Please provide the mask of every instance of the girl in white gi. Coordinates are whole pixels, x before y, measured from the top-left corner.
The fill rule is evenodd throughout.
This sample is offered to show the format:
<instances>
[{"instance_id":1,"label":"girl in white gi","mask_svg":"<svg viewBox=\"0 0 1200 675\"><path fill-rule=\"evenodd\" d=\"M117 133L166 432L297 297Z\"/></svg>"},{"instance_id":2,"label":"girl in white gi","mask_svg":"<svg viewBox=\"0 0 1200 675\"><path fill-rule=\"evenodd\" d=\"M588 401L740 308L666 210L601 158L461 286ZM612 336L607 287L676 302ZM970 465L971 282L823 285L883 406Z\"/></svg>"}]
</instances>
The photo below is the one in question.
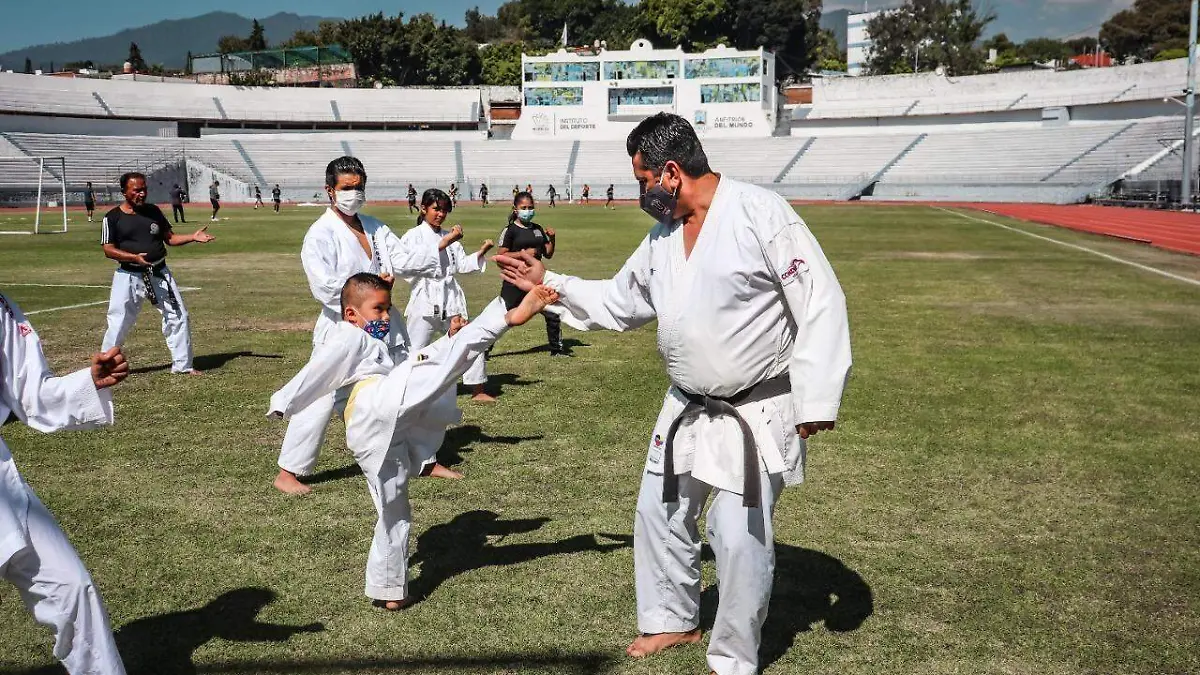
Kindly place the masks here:
<instances>
[{"instance_id":1,"label":"girl in white gi","mask_svg":"<svg viewBox=\"0 0 1200 675\"><path fill-rule=\"evenodd\" d=\"M546 272L541 262L526 252L496 257L505 279L525 289L542 282L560 292L563 321L579 329L631 330L657 319L658 348L672 383L650 438L634 525L635 571L639 635L626 651L638 658L675 645L699 641L701 543L697 523L707 501L707 534L715 556L720 594L706 661L717 675L751 675L757 672L761 632L767 613L774 573L773 510L780 489L803 480L804 439L834 426L851 361L846 303L833 270L803 220L778 194L713 173L693 128L680 116L658 113L639 124L626 140L635 175L643 189L642 209L659 221L613 279L593 282Z\"/></svg>"},{"instance_id":2,"label":"girl in white gi","mask_svg":"<svg viewBox=\"0 0 1200 675\"><path fill-rule=\"evenodd\" d=\"M21 476L6 445L0 439L0 576L13 583L37 621L53 628L56 640L53 653L72 675L123 675L125 671L112 636L108 616L92 579L52 515ZM38 337L19 308L0 294L0 423L11 415L40 432L85 429L110 424L114 421L110 387L127 378L129 368L118 346L91 357L91 366L64 377L52 377Z\"/></svg>"},{"instance_id":3,"label":"girl in white gi","mask_svg":"<svg viewBox=\"0 0 1200 675\"><path fill-rule=\"evenodd\" d=\"M193 356L188 315L174 277L166 264L167 246L179 246L195 242L205 244L216 239L202 228L191 234L177 234L161 210L155 204L146 204L147 190L145 175L131 171L121 176L120 185L125 198L124 203L110 210L103 218L101 244L105 256L120 265L114 274L107 315L107 329L102 342L102 350L106 351L115 346L122 346L140 311L144 300L149 300L162 315L162 331L172 356L172 373L200 375L193 367Z\"/></svg>"},{"instance_id":4,"label":"girl in white gi","mask_svg":"<svg viewBox=\"0 0 1200 675\"><path fill-rule=\"evenodd\" d=\"M414 267L396 270L413 286L405 312L407 330L413 350L419 349L431 343L435 337L446 333L451 319L456 316L467 318L466 295L454 275L470 273L482 273L486 267L485 255L493 246L492 240L485 240L476 253L468 255L459 240L464 236L459 224L443 231L442 226L453 207L450 197L437 188L426 190L423 195L418 225L404 234L400 247L438 257L437 267L418 269ZM463 383L474 388L472 399L479 402L494 402L495 398L486 393L485 359L481 358L464 374Z\"/></svg>"},{"instance_id":5,"label":"girl in white gi","mask_svg":"<svg viewBox=\"0 0 1200 675\"><path fill-rule=\"evenodd\" d=\"M405 247L399 238L379 219L360 212L366 201L365 191L367 176L362 161L345 155L332 161L326 167L325 183L330 205L306 233L301 252L301 260L312 295L321 308L313 330L314 349L318 348L341 318L340 291L347 278L362 271L378 274L390 283L401 268L412 274L431 274L440 268L437 252L426 248ZM298 412L289 422L278 461L280 470L274 482L276 488L289 494L307 494L311 489L298 478L310 475L316 467L326 428L334 411L333 395L314 400L309 408ZM408 343L403 324L397 322L384 339L392 357L400 362L408 354ZM434 463L428 468L432 475L453 477L458 475Z\"/></svg>"},{"instance_id":6,"label":"girl in white gi","mask_svg":"<svg viewBox=\"0 0 1200 675\"><path fill-rule=\"evenodd\" d=\"M419 472L429 437L444 435L446 425L457 421L457 407L443 395L508 327L523 324L555 300L555 294L542 286L533 290L519 307L506 311L502 300L496 299L471 324L456 315L448 328L451 335L411 354L406 360L394 364L384 343L391 317L390 284L373 274L352 275L340 294L344 320L332 327L324 342L315 349L311 360L286 386L271 396L270 415L287 417L325 396L334 395L346 421L346 443L365 474L378 517L366 567L364 592L377 606L396 611L410 603L407 591L408 538L411 516L407 492L409 478ZM416 432L422 440L415 444L409 439Z\"/></svg>"}]
</instances>

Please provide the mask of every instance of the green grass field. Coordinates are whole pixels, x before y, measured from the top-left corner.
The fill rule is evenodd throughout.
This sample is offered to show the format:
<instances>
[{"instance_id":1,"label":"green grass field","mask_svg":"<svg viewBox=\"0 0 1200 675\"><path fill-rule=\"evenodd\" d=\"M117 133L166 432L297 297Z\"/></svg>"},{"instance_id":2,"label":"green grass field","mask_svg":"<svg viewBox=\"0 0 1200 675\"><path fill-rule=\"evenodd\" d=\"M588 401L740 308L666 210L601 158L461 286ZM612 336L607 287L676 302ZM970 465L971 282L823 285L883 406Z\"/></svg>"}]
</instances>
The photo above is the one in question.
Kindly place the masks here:
<instances>
[{"instance_id":1,"label":"green grass field","mask_svg":"<svg viewBox=\"0 0 1200 675\"><path fill-rule=\"evenodd\" d=\"M783 493L776 517L779 570L762 652L766 673L1186 673L1200 670L1200 288L929 207L800 207L841 277L851 311L856 366L836 430L809 445L808 484ZM3 432L26 478L58 517L100 586L130 673L704 673L704 645L690 646L634 663L622 651L636 631L630 532L644 449L666 385L650 328L627 334L566 332L577 358L550 359L540 320L505 337L488 366L502 403L484 408L463 399L465 426L450 432L440 458L468 475L462 482L422 479L414 484L414 589L426 599L398 615L373 610L362 595L362 573L375 516L364 483L334 424L310 498L285 498L270 487L284 424L264 418L268 396L306 362L315 310L299 264L300 239L317 211L292 207L280 215L229 208L212 244L172 250L171 264L186 293L201 379L171 376L156 313L148 305L126 348L136 372L117 392L117 426L103 431L43 436L13 424ZM106 300L112 269L97 246L98 229L75 217L70 235L0 238L0 287L30 312ZM539 221L558 230L560 252L551 267L594 278L615 272L648 228L636 208L542 207ZM101 304L33 315L57 371L79 368L102 340L106 308ZM10 585L0 587L0 673L51 667L50 633L32 622ZM1200 260L1087 235L996 218L1020 228L1200 280ZM502 229L505 208L457 210L469 248ZM499 291L492 270L464 282L474 309ZM411 221L404 208L374 211L402 232ZM93 285L97 288L42 288L19 283ZM715 594L708 590L705 620L711 623Z\"/></svg>"}]
</instances>

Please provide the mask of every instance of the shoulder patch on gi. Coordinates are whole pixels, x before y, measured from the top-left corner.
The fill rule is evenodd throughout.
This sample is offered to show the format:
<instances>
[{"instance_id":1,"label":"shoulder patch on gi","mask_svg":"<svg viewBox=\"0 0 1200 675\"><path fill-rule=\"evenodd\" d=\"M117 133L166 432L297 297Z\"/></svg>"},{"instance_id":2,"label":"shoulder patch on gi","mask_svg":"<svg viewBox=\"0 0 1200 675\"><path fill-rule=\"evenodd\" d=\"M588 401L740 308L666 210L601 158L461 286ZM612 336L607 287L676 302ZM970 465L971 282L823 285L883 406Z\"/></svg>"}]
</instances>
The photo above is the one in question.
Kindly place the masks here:
<instances>
[{"instance_id":1,"label":"shoulder patch on gi","mask_svg":"<svg viewBox=\"0 0 1200 675\"><path fill-rule=\"evenodd\" d=\"M26 337L34 332L31 326L27 323L19 323L18 326L18 331L21 337Z\"/></svg>"},{"instance_id":2,"label":"shoulder patch on gi","mask_svg":"<svg viewBox=\"0 0 1200 675\"><path fill-rule=\"evenodd\" d=\"M792 260L786 268L780 272L780 278L782 283L786 284L795 280L799 274L807 269L806 261L799 258Z\"/></svg>"}]
</instances>

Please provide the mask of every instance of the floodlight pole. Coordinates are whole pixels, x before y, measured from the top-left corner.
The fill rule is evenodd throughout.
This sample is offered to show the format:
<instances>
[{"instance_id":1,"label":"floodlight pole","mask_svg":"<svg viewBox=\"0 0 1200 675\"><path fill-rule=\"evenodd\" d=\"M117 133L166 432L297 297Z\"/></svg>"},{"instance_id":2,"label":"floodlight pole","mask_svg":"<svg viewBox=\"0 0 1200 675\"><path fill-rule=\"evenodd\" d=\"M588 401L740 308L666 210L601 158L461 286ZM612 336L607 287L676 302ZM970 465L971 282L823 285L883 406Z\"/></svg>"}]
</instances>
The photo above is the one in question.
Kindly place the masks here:
<instances>
[{"instance_id":1,"label":"floodlight pole","mask_svg":"<svg viewBox=\"0 0 1200 675\"><path fill-rule=\"evenodd\" d=\"M1193 154L1193 143L1195 100L1195 74L1198 13L1200 13L1200 0L1191 0L1188 57L1186 100L1186 114L1184 126L1184 148L1182 185L1183 191L1181 203L1184 209L1191 209L1193 202L1192 197L1194 177Z\"/></svg>"}]
</instances>

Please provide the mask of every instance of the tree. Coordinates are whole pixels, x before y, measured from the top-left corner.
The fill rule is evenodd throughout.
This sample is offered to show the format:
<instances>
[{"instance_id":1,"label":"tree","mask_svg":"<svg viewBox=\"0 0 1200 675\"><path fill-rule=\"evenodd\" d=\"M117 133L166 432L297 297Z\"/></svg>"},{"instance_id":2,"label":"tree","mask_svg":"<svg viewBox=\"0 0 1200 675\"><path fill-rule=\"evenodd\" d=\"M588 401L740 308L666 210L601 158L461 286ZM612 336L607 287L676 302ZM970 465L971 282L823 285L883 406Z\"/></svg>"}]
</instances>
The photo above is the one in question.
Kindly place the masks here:
<instances>
[{"instance_id":1,"label":"tree","mask_svg":"<svg viewBox=\"0 0 1200 675\"><path fill-rule=\"evenodd\" d=\"M1171 49L1187 48L1190 13L1190 0L1136 0L1130 8L1117 13L1102 25L1099 34L1100 43L1118 60L1131 59L1141 61L1151 60L1158 53Z\"/></svg>"},{"instance_id":2,"label":"tree","mask_svg":"<svg viewBox=\"0 0 1200 675\"><path fill-rule=\"evenodd\" d=\"M477 6L465 12L465 35L479 44L492 43L504 37L504 30L498 18L481 13Z\"/></svg>"},{"instance_id":3,"label":"tree","mask_svg":"<svg viewBox=\"0 0 1200 675\"><path fill-rule=\"evenodd\" d=\"M1087 36L1065 41L1074 55L1084 54L1094 52L1100 43L1096 37Z\"/></svg>"},{"instance_id":4,"label":"tree","mask_svg":"<svg viewBox=\"0 0 1200 675\"><path fill-rule=\"evenodd\" d=\"M817 55L822 49L819 24L821 9L821 0L738 0L734 6L734 46L740 49L754 49L761 47L776 54L777 61L776 78L782 80L802 75L821 58L834 65L833 60L843 64L839 69L844 70L845 55L836 46L836 38L831 50L826 43L823 57Z\"/></svg>"},{"instance_id":5,"label":"tree","mask_svg":"<svg viewBox=\"0 0 1200 675\"><path fill-rule=\"evenodd\" d=\"M248 41L240 36L232 35L227 35L219 38L217 46L217 49L220 54L226 54L249 51Z\"/></svg>"},{"instance_id":6,"label":"tree","mask_svg":"<svg viewBox=\"0 0 1200 675\"><path fill-rule=\"evenodd\" d=\"M869 21L867 28L872 40L872 47L866 64L869 74L894 74L908 70L931 71L942 65L951 76L976 74L983 71L985 64L984 54L975 47L988 23L995 19L993 14L978 15L970 0L908 0L905 5L877 16Z\"/></svg>"},{"instance_id":7,"label":"tree","mask_svg":"<svg viewBox=\"0 0 1200 675\"><path fill-rule=\"evenodd\" d=\"M133 72L145 72L147 69L147 65L141 54L140 49L136 43L131 42L127 62L131 64Z\"/></svg>"},{"instance_id":8,"label":"tree","mask_svg":"<svg viewBox=\"0 0 1200 675\"><path fill-rule=\"evenodd\" d=\"M679 45L686 51L697 51L712 47L721 42L729 43L734 27L731 13L725 0L642 0L639 7L643 20L670 46Z\"/></svg>"},{"instance_id":9,"label":"tree","mask_svg":"<svg viewBox=\"0 0 1200 675\"><path fill-rule=\"evenodd\" d=\"M184 74L189 75L193 74L192 66L193 56L192 52L190 50L187 52L184 70Z\"/></svg>"},{"instance_id":10,"label":"tree","mask_svg":"<svg viewBox=\"0 0 1200 675\"><path fill-rule=\"evenodd\" d=\"M819 33L817 42L813 50L812 64L814 68L824 71L847 71L847 66L845 55L839 47L833 31L821 29Z\"/></svg>"},{"instance_id":11,"label":"tree","mask_svg":"<svg viewBox=\"0 0 1200 675\"><path fill-rule=\"evenodd\" d=\"M1002 32L995 35L982 43L982 47L985 52L995 49L999 56L1008 52L1014 52L1018 46L1011 41L1005 33Z\"/></svg>"},{"instance_id":12,"label":"tree","mask_svg":"<svg viewBox=\"0 0 1200 675\"><path fill-rule=\"evenodd\" d=\"M249 51L263 51L268 48L268 44L266 40L263 26L254 18L252 25L252 29L247 41L247 46Z\"/></svg>"},{"instance_id":13,"label":"tree","mask_svg":"<svg viewBox=\"0 0 1200 675\"><path fill-rule=\"evenodd\" d=\"M25 58L24 68L23 72L30 75L34 74L34 70L31 59L28 57Z\"/></svg>"},{"instance_id":14,"label":"tree","mask_svg":"<svg viewBox=\"0 0 1200 675\"><path fill-rule=\"evenodd\" d=\"M490 44L480 50L479 54L481 62L481 80L483 84L494 86L520 86L522 82L521 57L523 53L529 53L526 43L511 41Z\"/></svg>"},{"instance_id":15,"label":"tree","mask_svg":"<svg viewBox=\"0 0 1200 675\"><path fill-rule=\"evenodd\" d=\"M1074 55L1073 51L1066 43L1050 38L1033 38L1022 43L1016 50L1019 55L1031 61L1042 63L1053 61L1064 63Z\"/></svg>"},{"instance_id":16,"label":"tree","mask_svg":"<svg viewBox=\"0 0 1200 675\"><path fill-rule=\"evenodd\" d=\"M325 46L339 43L343 21L324 20L319 23L317 31L302 30L296 31L290 38L278 45L283 48Z\"/></svg>"}]
</instances>

